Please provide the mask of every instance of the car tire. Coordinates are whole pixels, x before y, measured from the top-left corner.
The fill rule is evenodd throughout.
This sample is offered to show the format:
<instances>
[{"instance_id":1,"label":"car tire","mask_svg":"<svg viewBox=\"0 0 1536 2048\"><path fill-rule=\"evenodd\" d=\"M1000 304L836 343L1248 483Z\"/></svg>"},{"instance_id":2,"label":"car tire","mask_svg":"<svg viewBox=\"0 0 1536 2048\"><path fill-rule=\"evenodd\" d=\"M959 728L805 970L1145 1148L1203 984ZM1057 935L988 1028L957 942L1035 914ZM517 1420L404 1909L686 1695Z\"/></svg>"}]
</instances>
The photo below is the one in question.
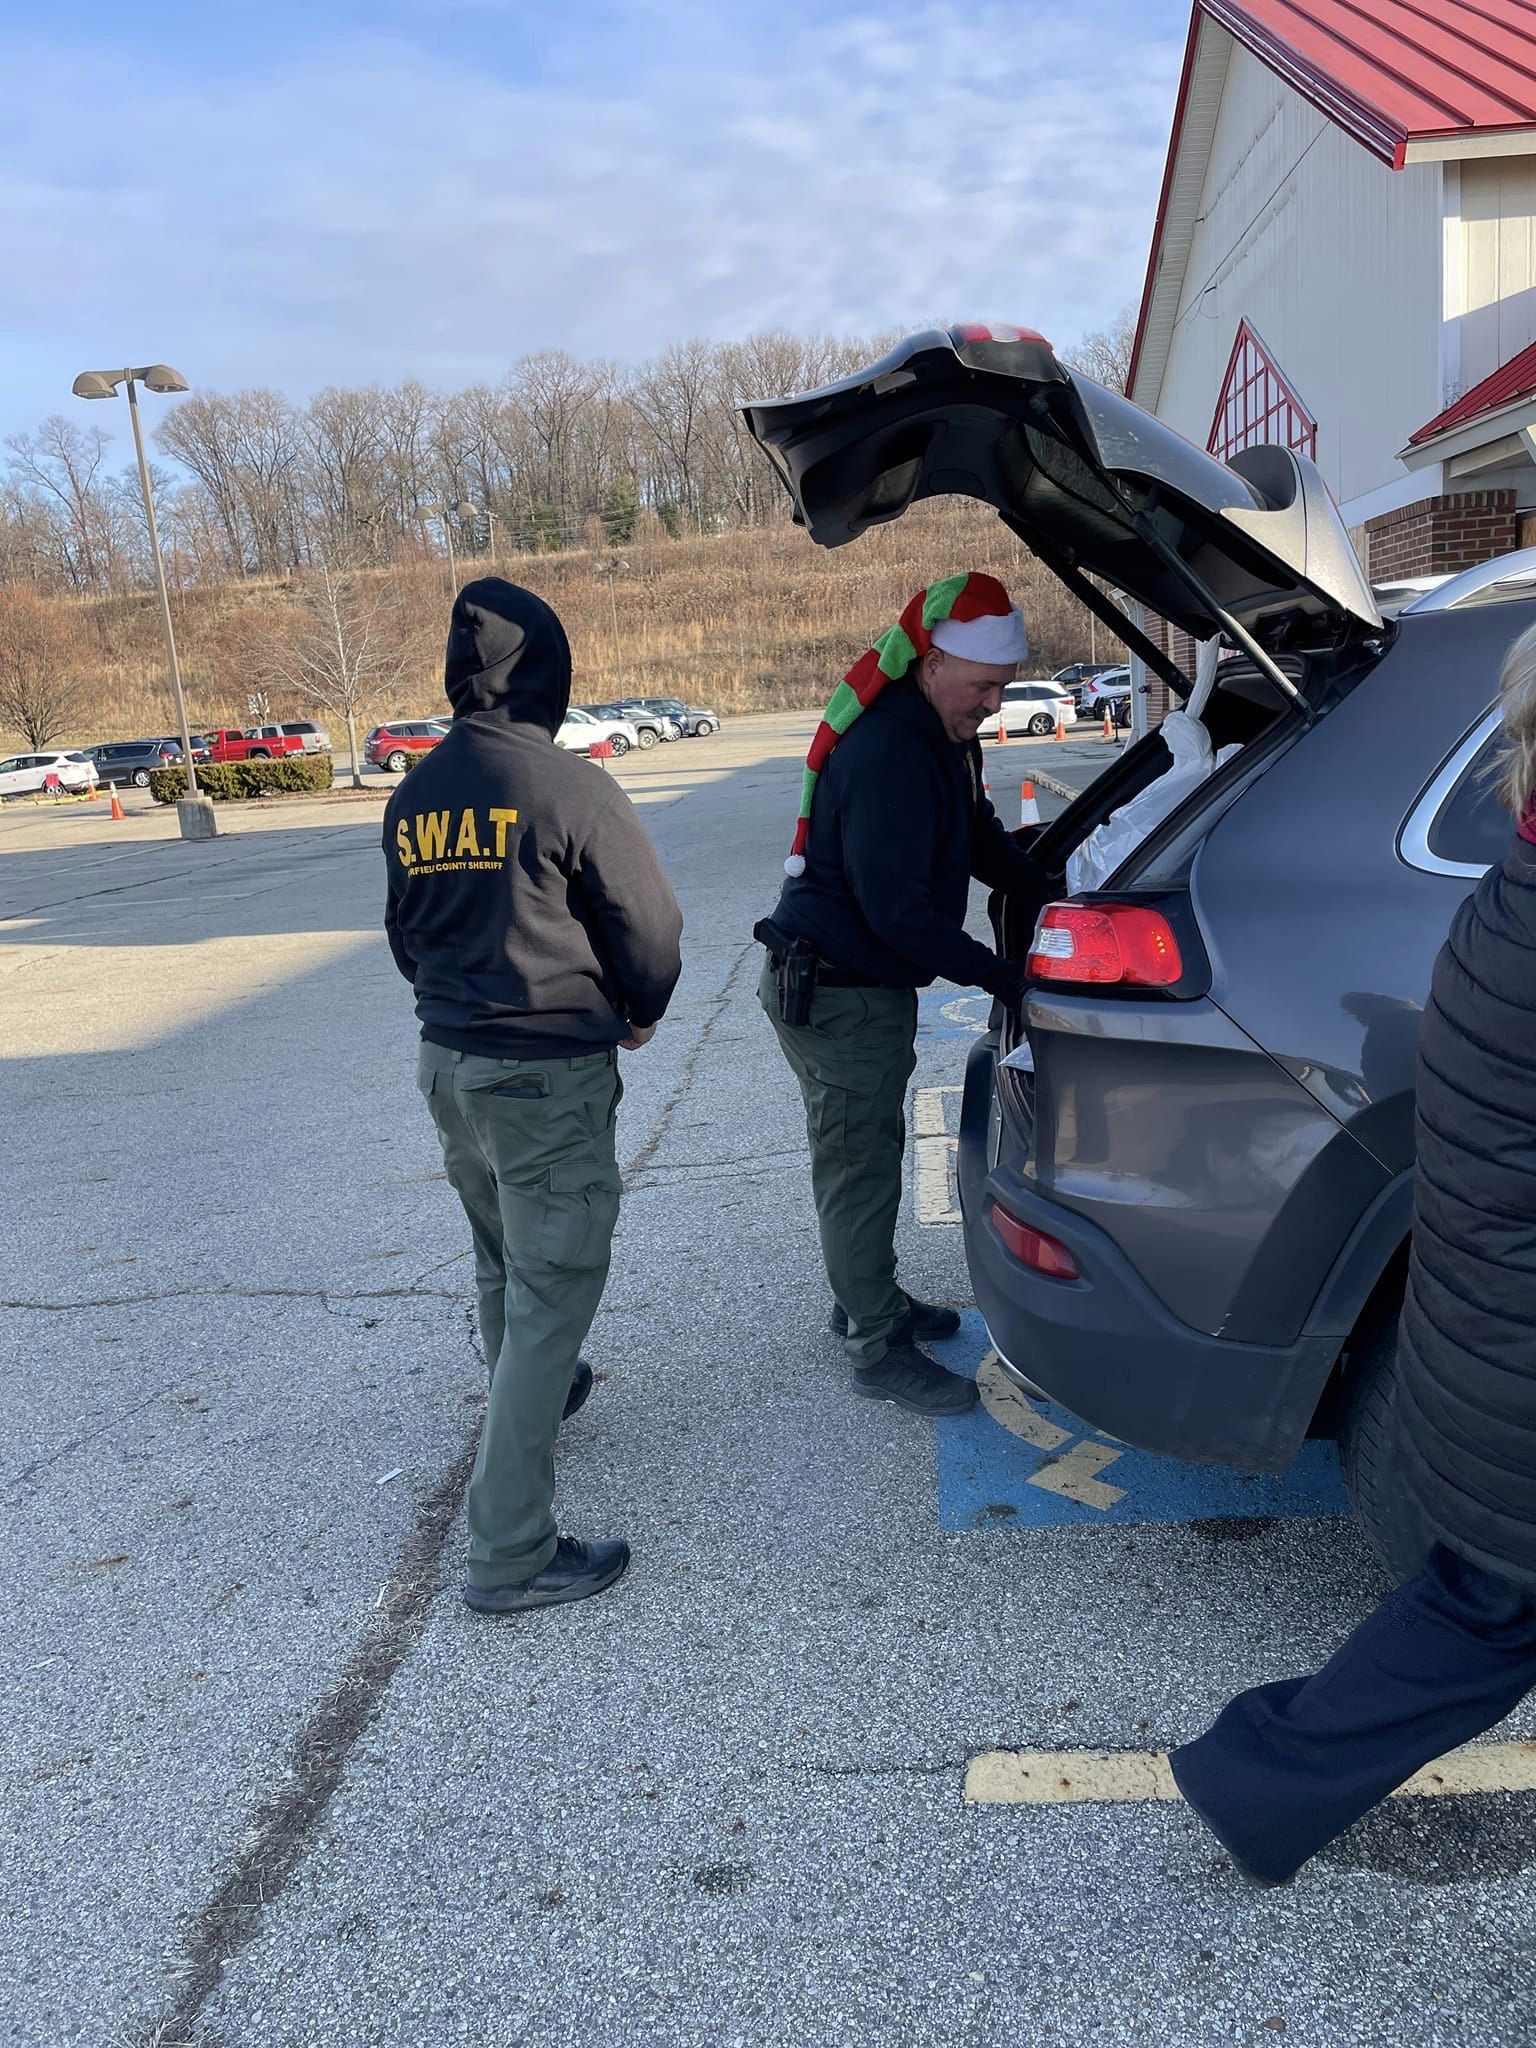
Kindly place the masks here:
<instances>
[{"instance_id":1,"label":"car tire","mask_svg":"<svg viewBox=\"0 0 1536 2048\"><path fill-rule=\"evenodd\" d=\"M1054 721L1047 714L1041 713L1031 717L1027 725L1028 734L1038 737L1045 736L1054 731Z\"/></svg>"},{"instance_id":2,"label":"car tire","mask_svg":"<svg viewBox=\"0 0 1536 2048\"><path fill-rule=\"evenodd\" d=\"M246 758L249 760L255 760L259 759L264 760L271 758L270 751L263 749L251 749Z\"/></svg>"},{"instance_id":3,"label":"car tire","mask_svg":"<svg viewBox=\"0 0 1536 2048\"><path fill-rule=\"evenodd\" d=\"M385 758L384 765L387 770L394 773L403 773L409 765L409 755L402 751L396 750L389 753Z\"/></svg>"},{"instance_id":4,"label":"car tire","mask_svg":"<svg viewBox=\"0 0 1536 2048\"><path fill-rule=\"evenodd\" d=\"M1398 1321L1401 1299L1394 1290L1386 1308L1370 1310L1371 1322L1352 1345L1341 1397L1339 1452L1346 1488L1367 1542L1382 1565L1402 1582L1422 1567L1430 1543L1395 1472Z\"/></svg>"},{"instance_id":5,"label":"car tire","mask_svg":"<svg viewBox=\"0 0 1536 2048\"><path fill-rule=\"evenodd\" d=\"M658 742L658 734L653 728L643 727L638 730L639 745L642 750L651 750Z\"/></svg>"},{"instance_id":6,"label":"car tire","mask_svg":"<svg viewBox=\"0 0 1536 2048\"><path fill-rule=\"evenodd\" d=\"M614 758L623 757L630 749L630 743L622 734L613 734L608 742Z\"/></svg>"},{"instance_id":7,"label":"car tire","mask_svg":"<svg viewBox=\"0 0 1536 2048\"><path fill-rule=\"evenodd\" d=\"M132 772L131 780L135 787L142 788L149 788L151 771L142 767Z\"/></svg>"}]
</instances>

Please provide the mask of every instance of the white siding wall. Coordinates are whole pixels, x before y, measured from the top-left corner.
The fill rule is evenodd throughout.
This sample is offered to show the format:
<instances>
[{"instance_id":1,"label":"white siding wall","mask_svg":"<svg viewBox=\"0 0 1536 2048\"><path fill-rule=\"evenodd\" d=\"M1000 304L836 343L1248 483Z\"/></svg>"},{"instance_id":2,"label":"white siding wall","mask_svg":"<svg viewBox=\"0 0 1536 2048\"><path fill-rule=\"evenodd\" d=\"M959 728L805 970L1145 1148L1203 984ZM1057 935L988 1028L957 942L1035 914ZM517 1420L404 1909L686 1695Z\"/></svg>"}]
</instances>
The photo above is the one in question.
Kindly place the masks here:
<instances>
[{"instance_id":1,"label":"white siding wall","mask_svg":"<svg viewBox=\"0 0 1536 2048\"><path fill-rule=\"evenodd\" d=\"M1536 339L1536 158L1521 157L1463 163L1459 168L1460 194L1459 274L1448 277L1448 310L1458 331L1456 391L1447 393L1447 400L1474 385Z\"/></svg>"},{"instance_id":2,"label":"white siding wall","mask_svg":"<svg viewBox=\"0 0 1536 2048\"><path fill-rule=\"evenodd\" d=\"M1241 317L1249 320L1318 423L1318 464L1336 496L1344 502L1406 476L1395 453L1440 406L1442 170L1431 163L1392 173L1238 46L1234 45L1170 357L1155 410L1203 447Z\"/></svg>"}]
</instances>

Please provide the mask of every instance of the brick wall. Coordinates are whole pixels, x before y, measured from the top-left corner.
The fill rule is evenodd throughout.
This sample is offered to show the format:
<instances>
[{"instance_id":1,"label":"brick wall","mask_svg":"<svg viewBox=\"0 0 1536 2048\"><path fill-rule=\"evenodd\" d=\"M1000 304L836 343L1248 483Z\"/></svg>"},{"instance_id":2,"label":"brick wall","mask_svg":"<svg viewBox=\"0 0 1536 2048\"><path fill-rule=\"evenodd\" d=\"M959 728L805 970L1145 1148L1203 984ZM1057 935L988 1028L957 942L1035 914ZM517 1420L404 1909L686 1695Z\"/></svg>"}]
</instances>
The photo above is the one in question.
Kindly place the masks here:
<instances>
[{"instance_id":1,"label":"brick wall","mask_svg":"<svg viewBox=\"0 0 1536 2048\"><path fill-rule=\"evenodd\" d=\"M1517 543L1516 497L1513 490L1464 492L1426 499L1375 518L1366 525L1369 544L1368 570L1373 582L1384 583L1408 577L1454 573L1514 549Z\"/></svg>"}]
</instances>

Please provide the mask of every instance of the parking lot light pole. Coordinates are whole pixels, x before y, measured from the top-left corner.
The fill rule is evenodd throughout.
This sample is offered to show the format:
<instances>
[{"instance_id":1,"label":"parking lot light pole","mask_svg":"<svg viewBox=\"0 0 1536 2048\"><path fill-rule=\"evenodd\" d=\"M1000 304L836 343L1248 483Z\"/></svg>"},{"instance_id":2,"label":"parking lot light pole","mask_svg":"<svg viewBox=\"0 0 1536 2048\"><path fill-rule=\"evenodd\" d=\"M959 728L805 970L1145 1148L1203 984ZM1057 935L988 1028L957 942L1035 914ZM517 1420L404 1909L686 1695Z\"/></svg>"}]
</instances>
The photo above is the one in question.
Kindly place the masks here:
<instances>
[{"instance_id":1,"label":"parking lot light pole","mask_svg":"<svg viewBox=\"0 0 1536 2048\"><path fill-rule=\"evenodd\" d=\"M452 523L456 518L462 523L480 517L480 508L471 501L465 500L454 502L446 500L421 505L418 510L430 516L436 515L441 519L450 573L451 596L457 596L458 577L452 533Z\"/></svg>"},{"instance_id":2,"label":"parking lot light pole","mask_svg":"<svg viewBox=\"0 0 1536 2048\"><path fill-rule=\"evenodd\" d=\"M626 688L616 605L615 587L617 575L626 571L628 563L616 555L600 560L596 565L599 573L606 577L608 584L620 700L627 694Z\"/></svg>"},{"instance_id":3,"label":"parking lot light pole","mask_svg":"<svg viewBox=\"0 0 1536 2048\"><path fill-rule=\"evenodd\" d=\"M167 658L187 780L186 802L177 805L182 837L199 840L217 836L211 803L200 795L177 652L167 585L135 388L141 380L149 390L161 394L184 392L190 388L179 372L162 363L144 367L82 373L73 381L72 394L85 400L114 398L119 386L125 384L147 526L160 604Z\"/></svg>"}]
</instances>

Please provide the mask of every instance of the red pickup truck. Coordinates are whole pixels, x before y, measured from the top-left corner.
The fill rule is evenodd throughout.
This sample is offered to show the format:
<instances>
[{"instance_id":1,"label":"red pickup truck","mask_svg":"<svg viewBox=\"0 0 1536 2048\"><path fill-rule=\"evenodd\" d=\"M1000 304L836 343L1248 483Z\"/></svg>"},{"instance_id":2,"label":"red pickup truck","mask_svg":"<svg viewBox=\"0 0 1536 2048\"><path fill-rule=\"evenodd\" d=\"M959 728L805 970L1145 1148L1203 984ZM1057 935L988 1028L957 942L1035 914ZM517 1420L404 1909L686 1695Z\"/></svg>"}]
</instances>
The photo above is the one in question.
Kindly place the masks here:
<instances>
[{"instance_id":1,"label":"red pickup truck","mask_svg":"<svg viewBox=\"0 0 1536 2048\"><path fill-rule=\"evenodd\" d=\"M273 758L304 752L304 740L296 734L285 733L279 725L265 725L244 730L218 729L207 733L208 757L212 762L230 762Z\"/></svg>"}]
</instances>

